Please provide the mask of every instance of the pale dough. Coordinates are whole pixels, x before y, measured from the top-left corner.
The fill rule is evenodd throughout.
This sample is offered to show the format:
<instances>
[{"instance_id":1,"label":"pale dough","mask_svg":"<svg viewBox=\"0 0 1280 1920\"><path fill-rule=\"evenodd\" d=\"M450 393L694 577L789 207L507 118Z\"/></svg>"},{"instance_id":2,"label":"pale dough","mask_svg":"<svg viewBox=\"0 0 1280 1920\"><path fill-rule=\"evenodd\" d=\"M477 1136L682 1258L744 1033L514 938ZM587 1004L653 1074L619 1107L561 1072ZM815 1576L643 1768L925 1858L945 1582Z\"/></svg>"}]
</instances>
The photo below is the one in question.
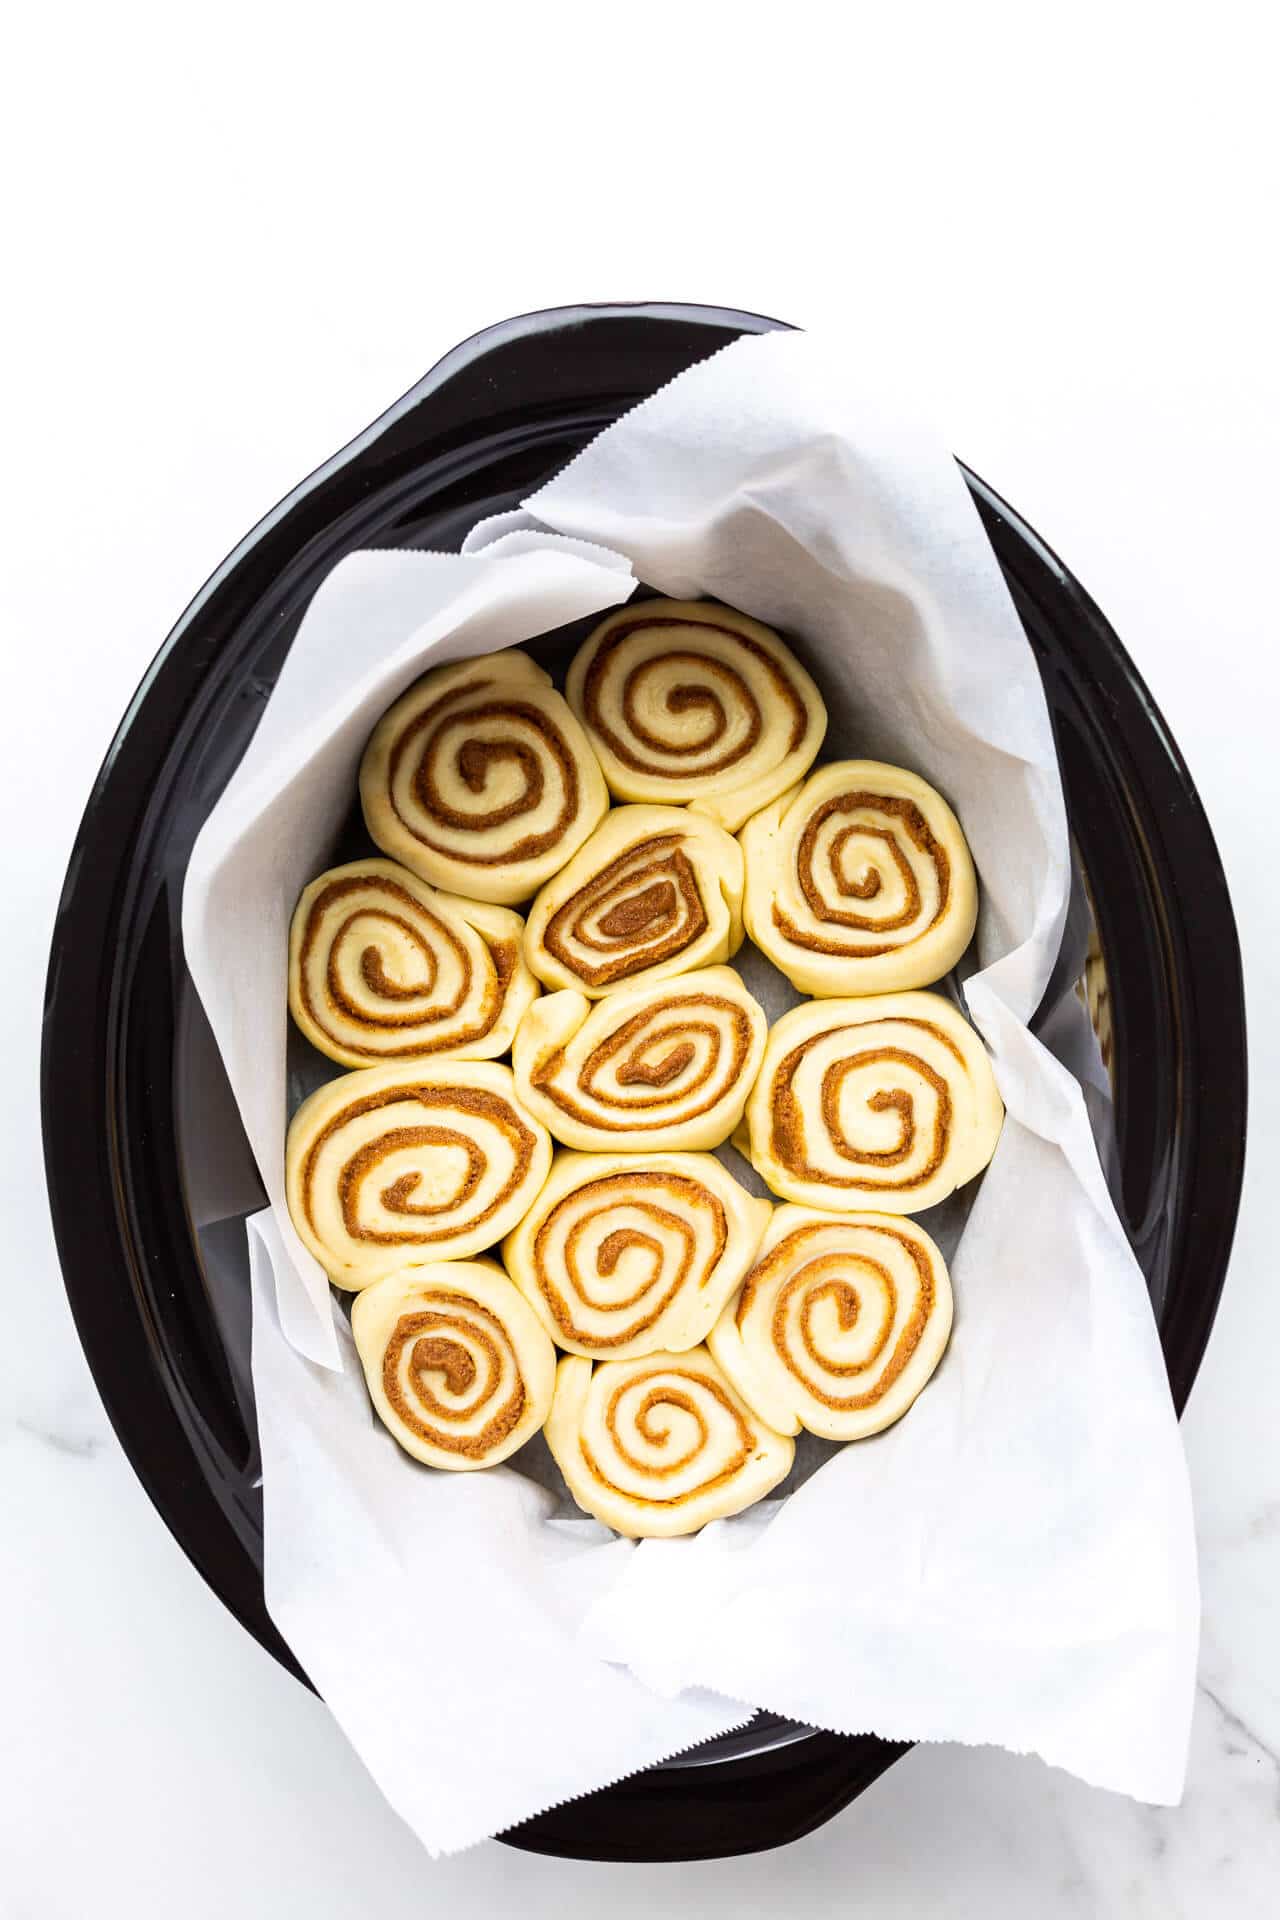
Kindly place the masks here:
<instances>
[{"instance_id":1,"label":"pale dough","mask_svg":"<svg viewBox=\"0 0 1280 1920\"><path fill-rule=\"evenodd\" d=\"M510 1068L491 1061L426 1061L387 1064L343 1075L315 1091L294 1114L286 1140L286 1186L290 1215L301 1238L338 1286L355 1291L408 1264L466 1257L494 1244L517 1223L545 1181L552 1154L546 1130L520 1106Z\"/></svg>"},{"instance_id":2,"label":"pale dough","mask_svg":"<svg viewBox=\"0 0 1280 1920\"><path fill-rule=\"evenodd\" d=\"M767 1031L765 1015L732 967L714 966L672 979L638 983L594 1003L575 992L552 993L534 1002L516 1032L512 1063L521 1100L562 1143L589 1151L712 1148L726 1140L737 1125L762 1061Z\"/></svg>"},{"instance_id":3,"label":"pale dough","mask_svg":"<svg viewBox=\"0 0 1280 1920\"><path fill-rule=\"evenodd\" d=\"M783 1015L770 1030L762 1068L747 1104L740 1144L772 1191L787 1199L827 1208L868 1208L896 1213L922 1212L977 1175L992 1159L1003 1121L1003 1107L981 1039L955 1007L936 993L912 992L867 998L809 1001Z\"/></svg>"},{"instance_id":4,"label":"pale dough","mask_svg":"<svg viewBox=\"0 0 1280 1920\"><path fill-rule=\"evenodd\" d=\"M638 1357L657 1350L684 1351L703 1341L750 1266L772 1211L770 1203L748 1194L712 1154L679 1152L638 1155L565 1153L556 1154L549 1179L527 1215L502 1245L504 1264L556 1344L568 1352L616 1359Z\"/></svg>"},{"instance_id":5,"label":"pale dough","mask_svg":"<svg viewBox=\"0 0 1280 1920\"><path fill-rule=\"evenodd\" d=\"M826 709L815 683L773 630L743 614L713 603L654 599L622 607L602 621L577 655L569 672L565 695L584 725L614 797L625 800L689 804L731 830L802 777L819 751L826 728Z\"/></svg>"},{"instance_id":6,"label":"pale dough","mask_svg":"<svg viewBox=\"0 0 1280 1920\"><path fill-rule=\"evenodd\" d=\"M525 931L525 957L532 971L550 988L572 988L593 998L605 996L635 980L664 978L729 959L742 943L743 859L737 841L719 825L685 808L636 805L614 808L566 866L541 891L530 908Z\"/></svg>"},{"instance_id":7,"label":"pale dough","mask_svg":"<svg viewBox=\"0 0 1280 1920\"><path fill-rule=\"evenodd\" d=\"M471 1471L493 1466L509 1457L545 1424L554 1389L555 1353L548 1335L508 1277L492 1261L432 1263L392 1273L363 1291L352 1305L352 1330L374 1407L385 1426L405 1450L428 1465L455 1471Z\"/></svg>"},{"instance_id":8,"label":"pale dough","mask_svg":"<svg viewBox=\"0 0 1280 1920\"><path fill-rule=\"evenodd\" d=\"M801 1426L831 1441L851 1441L881 1431L902 1416L931 1377L946 1348L952 1322L952 1293L946 1265L935 1243L914 1220L877 1213L836 1214L788 1204L776 1209L740 1294L727 1305L708 1339L710 1350L748 1403L777 1430L794 1434Z\"/></svg>"},{"instance_id":9,"label":"pale dough","mask_svg":"<svg viewBox=\"0 0 1280 1920\"><path fill-rule=\"evenodd\" d=\"M973 938L978 902L974 865L958 821L943 798L915 773L874 761L843 761L820 768L797 790L771 803L747 823L741 834L746 869L745 920L749 936L801 992L819 997L875 994L931 985L954 966Z\"/></svg>"},{"instance_id":10,"label":"pale dough","mask_svg":"<svg viewBox=\"0 0 1280 1920\"><path fill-rule=\"evenodd\" d=\"M396 863L375 856L329 870L305 887L294 914L290 933L289 1004L293 1018L308 1039L326 1055L349 1066L426 1056L490 1058L508 1051L517 1024L540 990L522 958L523 920L510 909L442 894Z\"/></svg>"},{"instance_id":11,"label":"pale dough","mask_svg":"<svg viewBox=\"0 0 1280 1920\"><path fill-rule=\"evenodd\" d=\"M366 824L377 845L430 883L470 899L509 904L527 899L570 858L605 814L609 798L598 763L577 720L544 671L521 651L509 650L430 670L394 704L377 725L363 756L358 782Z\"/></svg>"},{"instance_id":12,"label":"pale dough","mask_svg":"<svg viewBox=\"0 0 1280 1920\"><path fill-rule=\"evenodd\" d=\"M578 1506L618 1532L633 1537L682 1536L755 1503L785 1479L794 1459L794 1441L774 1431L746 1405L704 1346L683 1354L659 1352L644 1358L599 1362L568 1355L559 1362L551 1411L545 1426L546 1440Z\"/></svg>"}]
</instances>

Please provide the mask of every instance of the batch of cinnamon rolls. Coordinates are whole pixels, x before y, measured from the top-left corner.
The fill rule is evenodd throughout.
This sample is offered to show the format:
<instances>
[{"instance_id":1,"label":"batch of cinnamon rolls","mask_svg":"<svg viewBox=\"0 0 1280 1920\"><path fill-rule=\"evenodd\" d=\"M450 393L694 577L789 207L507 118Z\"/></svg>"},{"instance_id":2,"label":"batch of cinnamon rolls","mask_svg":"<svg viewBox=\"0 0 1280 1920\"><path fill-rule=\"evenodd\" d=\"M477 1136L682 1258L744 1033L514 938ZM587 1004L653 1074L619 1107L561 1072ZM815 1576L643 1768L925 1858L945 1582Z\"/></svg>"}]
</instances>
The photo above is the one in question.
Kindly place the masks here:
<instances>
[{"instance_id":1,"label":"batch of cinnamon rolls","mask_svg":"<svg viewBox=\"0 0 1280 1920\"><path fill-rule=\"evenodd\" d=\"M527 654L513 650L432 670L390 708L369 740L358 777L364 818L380 854L321 873L301 895L291 929L289 1003L300 1030L346 1071L304 1101L288 1129L286 1186L296 1229L338 1287L353 1292L352 1329L377 1414L406 1451L434 1468L473 1470L500 1463L541 1430L578 1506L626 1536L682 1535L760 1500L788 1475L800 1429L840 1442L871 1436L903 1416L940 1362L952 1324L951 1282L937 1245L912 1219L984 1169L1004 1115L982 1042L937 984L969 946L978 906L973 865L957 818L919 773L867 760L815 765L827 725L819 689L774 631L714 603L644 600L606 617L574 658L563 697ZM806 998L771 1025L731 962L747 936ZM713 1151L732 1141L781 1205L750 1193Z\"/></svg>"}]
</instances>

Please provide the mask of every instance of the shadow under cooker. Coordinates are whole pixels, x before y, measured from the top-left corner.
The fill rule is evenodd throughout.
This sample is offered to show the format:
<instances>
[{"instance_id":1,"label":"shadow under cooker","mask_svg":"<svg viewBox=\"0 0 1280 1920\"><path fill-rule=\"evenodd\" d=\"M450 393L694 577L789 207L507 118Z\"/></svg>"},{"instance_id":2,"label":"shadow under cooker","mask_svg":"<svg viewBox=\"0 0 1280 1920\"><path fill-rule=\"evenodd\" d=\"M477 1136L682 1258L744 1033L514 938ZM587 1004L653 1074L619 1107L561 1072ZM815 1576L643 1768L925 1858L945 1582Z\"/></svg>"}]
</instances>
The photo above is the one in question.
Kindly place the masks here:
<instances>
[{"instance_id":1,"label":"shadow under cooker","mask_svg":"<svg viewBox=\"0 0 1280 1920\"><path fill-rule=\"evenodd\" d=\"M180 938L181 889L192 842L249 740L313 591L343 554L367 545L457 548L476 520L514 505L628 406L738 334L778 323L711 308L569 308L505 323L456 349L421 384L279 506L232 555L182 617L135 696L95 785L69 869L55 929L46 1003L43 1098L47 1169L58 1247L78 1329L113 1425L158 1510L209 1584L269 1652L305 1680L264 1609L261 1508L249 1362L249 1307L243 1218L263 1197L210 1031L185 969ZM1037 658L1054 723L1079 870L1065 940L1036 1024L1050 1041L1087 970L1095 1023L1109 1019L1113 1100L1100 1146L1120 1216L1146 1277L1179 1411L1204 1350L1225 1271L1242 1175L1245 1103L1244 1018L1238 947L1222 869L1188 772L1146 689L1099 611L1040 540L980 479L965 473ZM538 1851L605 1859L678 1859L751 1851L797 1837L832 1815L907 1749L904 1744L818 1733L761 1715L744 1731L521 1825L503 1839Z\"/></svg>"}]
</instances>

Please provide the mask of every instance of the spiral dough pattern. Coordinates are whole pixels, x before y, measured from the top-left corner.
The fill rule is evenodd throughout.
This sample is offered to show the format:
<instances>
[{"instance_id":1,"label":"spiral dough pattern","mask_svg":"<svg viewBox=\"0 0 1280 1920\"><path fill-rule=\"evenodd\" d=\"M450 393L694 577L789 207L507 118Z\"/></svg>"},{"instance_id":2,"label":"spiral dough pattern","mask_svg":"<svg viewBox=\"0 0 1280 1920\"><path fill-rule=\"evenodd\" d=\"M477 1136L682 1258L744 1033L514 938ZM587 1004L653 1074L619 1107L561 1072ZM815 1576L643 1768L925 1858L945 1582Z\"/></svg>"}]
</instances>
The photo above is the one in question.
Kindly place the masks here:
<instances>
[{"instance_id":1,"label":"spiral dough pattern","mask_svg":"<svg viewBox=\"0 0 1280 1920\"><path fill-rule=\"evenodd\" d=\"M562 1143L587 1151L681 1149L707 1149L725 1142L737 1125L763 1057L767 1030L765 1015L733 969L719 965L677 978L634 986L594 1005L576 992L553 993L534 1002L516 1032L512 1062L521 1101Z\"/></svg>"},{"instance_id":2,"label":"spiral dough pattern","mask_svg":"<svg viewBox=\"0 0 1280 1920\"><path fill-rule=\"evenodd\" d=\"M934 993L905 993L864 999L812 1001L789 1011L771 1029L759 1078L747 1103L745 1150L766 1183L784 1198L820 1207L869 1207L893 1213L916 1213L937 1203L988 1165L1003 1123L1003 1108L982 1042L957 1009Z\"/></svg>"},{"instance_id":3,"label":"spiral dough pattern","mask_svg":"<svg viewBox=\"0 0 1280 1920\"><path fill-rule=\"evenodd\" d=\"M941 796L915 774L874 761L845 761L821 768L795 793L766 808L747 823L741 836L747 873L744 915L751 938L802 992L819 996L873 994L927 985L941 978L958 960L972 938L977 914L977 890L972 861L957 819Z\"/></svg>"},{"instance_id":4,"label":"spiral dough pattern","mask_svg":"<svg viewBox=\"0 0 1280 1920\"><path fill-rule=\"evenodd\" d=\"M541 1324L509 1280L492 1262L438 1262L390 1274L362 1292L352 1306L352 1332L376 1412L402 1447L424 1463L458 1472L498 1465L542 1427L550 1408L555 1374L555 1351Z\"/></svg>"},{"instance_id":5,"label":"spiral dough pattern","mask_svg":"<svg viewBox=\"0 0 1280 1920\"><path fill-rule=\"evenodd\" d=\"M928 1381L945 1350L952 1322L952 1294L946 1266L936 1245L915 1222L874 1213L837 1215L795 1206L779 1207L768 1227L756 1262L737 1298L726 1307L709 1339L710 1349L738 1391L764 1420L786 1434L805 1428L829 1440L850 1441L881 1431L902 1416Z\"/></svg>"},{"instance_id":6,"label":"spiral dough pattern","mask_svg":"<svg viewBox=\"0 0 1280 1920\"><path fill-rule=\"evenodd\" d=\"M568 860L604 815L609 800L601 772L581 727L542 669L522 652L511 650L431 671L389 709L371 736L360 767L360 792L367 828L378 846L430 883L471 899L509 904L527 898Z\"/></svg>"},{"instance_id":7,"label":"spiral dough pattern","mask_svg":"<svg viewBox=\"0 0 1280 1920\"><path fill-rule=\"evenodd\" d=\"M738 844L722 827L683 808L624 806L613 810L564 869L538 895L528 915L524 953L530 969L551 988L572 988L593 998L602 997L635 980L664 978L729 959L742 942L743 860Z\"/></svg>"},{"instance_id":8,"label":"spiral dough pattern","mask_svg":"<svg viewBox=\"0 0 1280 1920\"><path fill-rule=\"evenodd\" d=\"M746 1405L706 1349L679 1354L660 1351L641 1359L603 1361L594 1367L589 1359L569 1355L559 1362L552 1408L545 1428L548 1444L578 1506L618 1532L633 1537L682 1535L694 1532L710 1521L745 1509L773 1489L789 1472L794 1456L794 1441L774 1431Z\"/></svg>"},{"instance_id":9,"label":"spiral dough pattern","mask_svg":"<svg viewBox=\"0 0 1280 1920\"><path fill-rule=\"evenodd\" d=\"M490 1058L507 1051L518 1022L539 991L522 955L523 921L507 908L444 897L396 863L374 857L330 870L305 888L294 914L290 938L289 1005L297 1025L322 1052L348 1066L364 1066L379 1060L436 1056Z\"/></svg>"},{"instance_id":10,"label":"spiral dough pattern","mask_svg":"<svg viewBox=\"0 0 1280 1920\"><path fill-rule=\"evenodd\" d=\"M298 1233L337 1285L355 1291L408 1264L465 1257L495 1243L514 1226L544 1183L552 1152L546 1131L519 1105L510 1068L487 1061L427 1061L408 1066L391 1064L344 1075L322 1087L301 1105L290 1124L286 1147L286 1183L290 1213Z\"/></svg>"},{"instance_id":11,"label":"spiral dough pattern","mask_svg":"<svg viewBox=\"0 0 1280 1920\"><path fill-rule=\"evenodd\" d=\"M572 663L565 691L598 756L611 792L619 799L692 805L733 832L752 813L802 778L819 750L826 728L826 709L812 680L773 631L742 614L711 603L659 599L615 611L597 627Z\"/></svg>"},{"instance_id":12,"label":"spiral dough pattern","mask_svg":"<svg viewBox=\"0 0 1280 1920\"><path fill-rule=\"evenodd\" d=\"M549 1179L527 1216L503 1244L505 1267L557 1345L571 1353L620 1359L639 1357L658 1350L683 1351L702 1342L746 1273L771 1213L769 1203L748 1194L710 1154L674 1153L637 1156L565 1153L556 1156Z\"/></svg>"}]
</instances>

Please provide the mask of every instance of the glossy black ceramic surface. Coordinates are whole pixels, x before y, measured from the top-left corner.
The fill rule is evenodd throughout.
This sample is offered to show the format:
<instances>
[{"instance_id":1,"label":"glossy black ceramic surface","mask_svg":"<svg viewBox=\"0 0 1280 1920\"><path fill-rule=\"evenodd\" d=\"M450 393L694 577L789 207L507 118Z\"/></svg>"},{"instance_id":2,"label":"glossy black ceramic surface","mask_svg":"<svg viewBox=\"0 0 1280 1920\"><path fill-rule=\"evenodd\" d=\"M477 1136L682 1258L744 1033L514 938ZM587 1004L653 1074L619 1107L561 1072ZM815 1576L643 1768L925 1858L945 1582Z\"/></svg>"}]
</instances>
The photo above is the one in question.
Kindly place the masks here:
<instances>
[{"instance_id":1,"label":"glossy black ceramic surface","mask_svg":"<svg viewBox=\"0 0 1280 1920\"><path fill-rule=\"evenodd\" d=\"M478 518L516 503L627 407L738 334L778 323L712 308L567 308L510 321L460 346L408 395L280 505L216 572L167 639L125 715L90 798L59 906L47 991L43 1083L46 1160L57 1242L77 1326L111 1421L154 1503L206 1581L278 1661L300 1672L263 1605L261 1504L250 1380L242 1215L260 1203L260 1189L180 947L182 880L193 839L252 734L311 593L343 554L369 544L456 547ZM1103 1154L1122 1218L1148 1281L1176 1404L1182 1408L1208 1337L1231 1243L1242 1172L1245 1116L1245 1038L1239 955L1225 882L1207 823L1183 761L1139 676L1097 608L1039 539L977 476L966 475L1040 664L1054 721L1082 883L1043 1020L1070 995L1093 931L1093 972L1110 994L1115 1137ZM751 1851L797 1837L834 1813L906 1749L883 1741L804 1733L775 1720L532 1821L505 1837L520 1847L602 1859L672 1859Z\"/></svg>"}]
</instances>

